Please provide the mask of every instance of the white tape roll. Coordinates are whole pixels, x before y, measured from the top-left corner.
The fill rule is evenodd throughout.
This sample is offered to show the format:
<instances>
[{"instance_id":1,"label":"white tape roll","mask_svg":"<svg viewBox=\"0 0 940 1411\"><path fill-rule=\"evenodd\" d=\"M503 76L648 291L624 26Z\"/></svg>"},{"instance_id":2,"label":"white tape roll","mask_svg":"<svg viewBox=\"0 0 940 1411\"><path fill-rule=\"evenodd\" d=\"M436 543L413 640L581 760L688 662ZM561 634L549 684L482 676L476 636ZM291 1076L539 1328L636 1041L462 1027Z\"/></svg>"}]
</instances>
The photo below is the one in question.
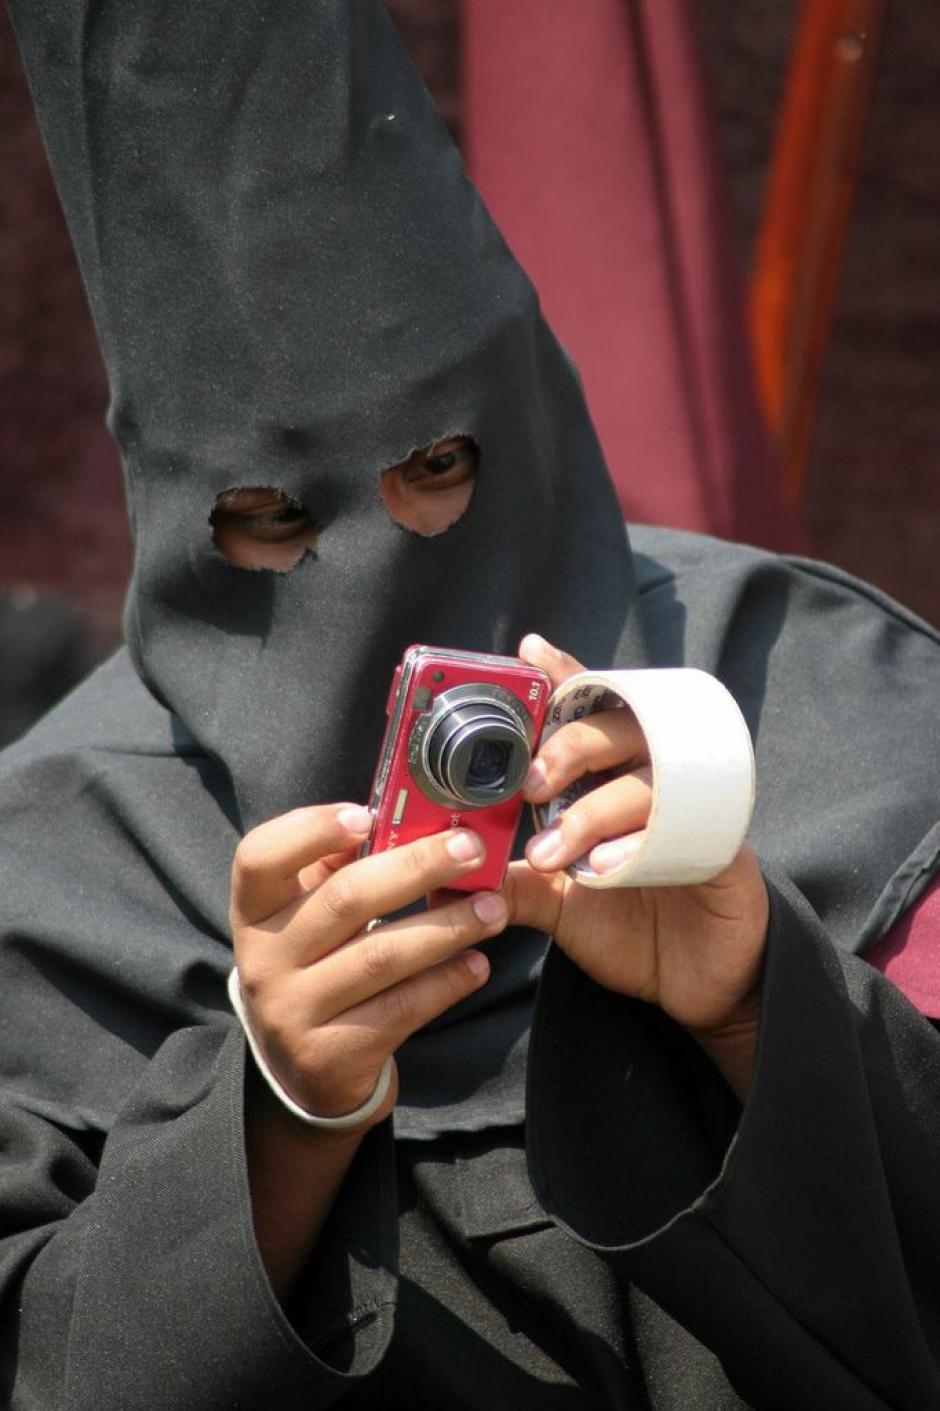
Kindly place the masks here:
<instances>
[{"instance_id":1,"label":"white tape roll","mask_svg":"<svg viewBox=\"0 0 940 1411\"><path fill-rule=\"evenodd\" d=\"M652 808L646 829L637 836L638 848L622 865L609 872L596 873L582 857L567 870L579 884L595 888L688 885L709 880L731 863L743 842L753 810L755 789L754 755L748 727L733 697L716 678L694 668L583 672L567 680L551 697L541 739L543 745L558 729L576 719L625 704L633 711L647 742L652 770ZM540 828L549 827L559 814L599 781L589 774L535 812Z\"/></svg>"}]
</instances>

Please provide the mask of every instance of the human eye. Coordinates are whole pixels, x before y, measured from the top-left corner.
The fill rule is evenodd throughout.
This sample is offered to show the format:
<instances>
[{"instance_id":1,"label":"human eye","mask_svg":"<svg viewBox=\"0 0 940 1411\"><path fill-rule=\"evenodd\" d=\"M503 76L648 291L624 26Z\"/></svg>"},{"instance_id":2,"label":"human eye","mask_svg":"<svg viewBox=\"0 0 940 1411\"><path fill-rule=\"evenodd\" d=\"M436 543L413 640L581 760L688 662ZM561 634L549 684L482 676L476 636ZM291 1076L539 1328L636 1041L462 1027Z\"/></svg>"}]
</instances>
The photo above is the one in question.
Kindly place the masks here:
<instances>
[{"instance_id":1,"label":"human eye","mask_svg":"<svg viewBox=\"0 0 940 1411\"><path fill-rule=\"evenodd\" d=\"M447 472L458 462L461 454L459 450L452 450L432 455L426 455L423 461L424 469L436 476Z\"/></svg>"},{"instance_id":2,"label":"human eye","mask_svg":"<svg viewBox=\"0 0 940 1411\"><path fill-rule=\"evenodd\" d=\"M300 502L275 489L251 487L228 492L219 497L212 519L214 526L225 523L236 533L260 542L281 543L309 530L313 524L311 516Z\"/></svg>"},{"instance_id":3,"label":"human eye","mask_svg":"<svg viewBox=\"0 0 940 1411\"><path fill-rule=\"evenodd\" d=\"M311 523L311 518L303 506L293 501L287 500L284 504L263 512L241 516L241 527L243 532L258 540L266 542L279 542L292 537L301 529L306 529Z\"/></svg>"},{"instance_id":4,"label":"human eye","mask_svg":"<svg viewBox=\"0 0 940 1411\"><path fill-rule=\"evenodd\" d=\"M422 485L429 490L440 488L451 488L475 477L478 466L478 453L475 443L469 438L455 438L433 444L415 453L408 465L408 482L413 485Z\"/></svg>"}]
</instances>

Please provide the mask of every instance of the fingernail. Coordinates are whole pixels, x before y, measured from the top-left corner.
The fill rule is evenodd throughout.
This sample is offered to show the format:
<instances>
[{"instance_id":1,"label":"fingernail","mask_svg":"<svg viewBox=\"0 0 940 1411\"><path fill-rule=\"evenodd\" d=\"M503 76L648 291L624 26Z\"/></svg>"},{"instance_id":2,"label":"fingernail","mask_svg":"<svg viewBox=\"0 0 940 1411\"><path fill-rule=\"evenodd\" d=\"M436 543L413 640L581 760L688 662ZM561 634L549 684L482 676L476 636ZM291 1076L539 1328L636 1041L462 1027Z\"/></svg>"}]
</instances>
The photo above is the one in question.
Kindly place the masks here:
<instances>
[{"instance_id":1,"label":"fingernail","mask_svg":"<svg viewBox=\"0 0 940 1411\"><path fill-rule=\"evenodd\" d=\"M636 834L599 845L590 853L590 863L594 870L600 872L610 871L628 860L637 853L642 843L641 835Z\"/></svg>"},{"instance_id":2,"label":"fingernail","mask_svg":"<svg viewBox=\"0 0 940 1411\"><path fill-rule=\"evenodd\" d=\"M353 805L340 810L337 815L337 819L341 826L352 834L360 835L370 833L372 826L372 815L369 809L363 806Z\"/></svg>"},{"instance_id":3,"label":"fingernail","mask_svg":"<svg viewBox=\"0 0 940 1411\"><path fill-rule=\"evenodd\" d=\"M464 962L473 975L477 977L481 977L489 972L489 964L485 956L481 953L476 951L471 950L464 953L463 958Z\"/></svg>"},{"instance_id":4,"label":"fingernail","mask_svg":"<svg viewBox=\"0 0 940 1411\"><path fill-rule=\"evenodd\" d=\"M535 836L526 849L527 855L530 860L540 865L549 865L563 853L563 839L560 829L553 828Z\"/></svg>"},{"instance_id":5,"label":"fingernail","mask_svg":"<svg viewBox=\"0 0 940 1411\"><path fill-rule=\"evenodd\" d=\"M476 834L469 831L462 831L454 834L449 838L446 844L446 851L454 860L465 862L481 856L483 850L481 841Z\"/></svg>"},{"instance_id":6,"label":"fingernail","mask_svg":"<svg viewBox=\"0 0 940 1411\"><path fill-rule=\"evenodd\" d=\"M558 658L559 652L548 641L538 634L530 633L525 636L520 645L520 650L524 649L531 654Z\"/></svg>"},{"instance_id":7,"label":"fingernail","mask_svg":"<svg viewBox=\"0 0 940 1411\"><path fill-rule=\"evenodd\" d=\"M472 900L472 908L479 921L485 925L494 925L505 921L507 914L507 907L503 898L496 894L479 894Z\"/></svg>"},{"instance_id":8,"label":"fingernail","mask_svg":"<svg viewBox=\"0 0 940 1411\"><path fill-rule=\"evenodd\" d=\"M548 781L547 770L541 760L536 760L531 765L523 785L523 792L527 794L535 794L547 787Z\"/></svg>"}]
</instances>

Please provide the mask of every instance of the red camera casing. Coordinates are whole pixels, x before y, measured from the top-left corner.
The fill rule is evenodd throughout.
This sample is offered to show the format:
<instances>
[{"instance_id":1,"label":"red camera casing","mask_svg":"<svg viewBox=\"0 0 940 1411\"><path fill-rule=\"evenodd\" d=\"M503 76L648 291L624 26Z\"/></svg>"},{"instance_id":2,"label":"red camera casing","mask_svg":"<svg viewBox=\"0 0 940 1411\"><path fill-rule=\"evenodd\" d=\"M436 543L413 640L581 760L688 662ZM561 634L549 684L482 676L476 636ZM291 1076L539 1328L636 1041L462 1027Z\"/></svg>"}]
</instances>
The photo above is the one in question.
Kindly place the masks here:
<instances>
[{"instance_id":1,"label":"red camera casing","mask_svg":"<svg viewBox=\"0 0 940 1411\"><path fill-rule=\"evenodd\" d=\"M383 851L453 827L468 826L482 837L486 851L482 865L451 884L457 890L499 889L503 883L523 807L519 791L537 746L551 689L547 674L515 658L415 645L408 648L394 674L387 703L388 723L372 787L370 806L374 816L373 831L361 854Z\"/></svg>"}]
</instances>

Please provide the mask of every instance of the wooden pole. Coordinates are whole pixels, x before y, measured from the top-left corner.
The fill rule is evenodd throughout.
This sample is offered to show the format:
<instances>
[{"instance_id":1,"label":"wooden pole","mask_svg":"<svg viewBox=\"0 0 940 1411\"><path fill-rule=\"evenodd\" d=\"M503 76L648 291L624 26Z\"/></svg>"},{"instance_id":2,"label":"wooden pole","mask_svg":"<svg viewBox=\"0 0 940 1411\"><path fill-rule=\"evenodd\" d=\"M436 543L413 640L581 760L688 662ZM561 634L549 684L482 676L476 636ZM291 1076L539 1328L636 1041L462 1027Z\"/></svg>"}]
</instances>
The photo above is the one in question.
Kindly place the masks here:
<instances>
[{"instance_id":1,"label":"wooden pole","mask_svg":"<svg viewBox=\"0 0 940 1411\"><path fill-rule=\"evenodd\" d=\"M776 136L750 288L750 326L762 403L781 457L784 497L793 509L800 504L808 464L822 362L829 335L887 0L803 0Z\"/></svg>"}]
</instances>

